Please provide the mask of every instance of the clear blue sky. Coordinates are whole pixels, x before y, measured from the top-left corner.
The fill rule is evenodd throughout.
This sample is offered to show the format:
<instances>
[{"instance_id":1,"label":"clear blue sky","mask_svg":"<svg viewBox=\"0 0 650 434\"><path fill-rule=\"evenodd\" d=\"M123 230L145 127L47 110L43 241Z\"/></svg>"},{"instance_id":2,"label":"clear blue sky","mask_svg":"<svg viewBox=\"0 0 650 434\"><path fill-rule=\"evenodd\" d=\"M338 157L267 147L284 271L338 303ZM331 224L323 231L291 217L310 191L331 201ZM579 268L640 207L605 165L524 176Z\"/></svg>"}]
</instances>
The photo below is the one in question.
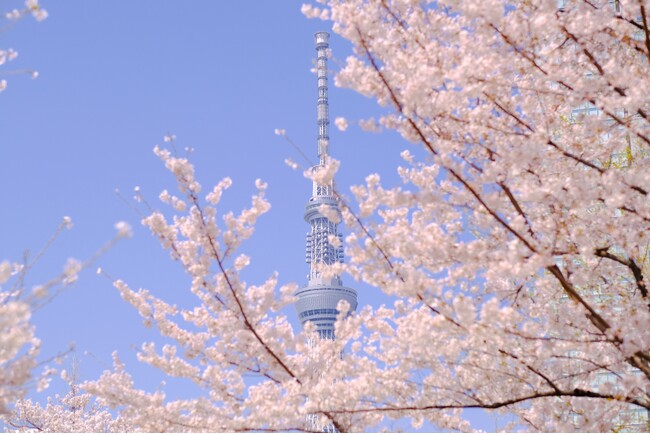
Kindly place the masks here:
<instances>
[{"instance_id":1,"label":"clear blue sky","mask_svg":"<svg viewBox=\"0 0 650 434\"><path fill-rule=\"evenodd\" d=\"M27 282L34 285L60 272L68 256L84 260L114 234L113 223L123 219L134 227L134 237L119 244L97 263L113 277L127 281L134 289L142 287L182 307L195 302L188 290L189 281L139 221L140 217L113 193L117 187L129 201L136 185L155 207L161 189L174 190L175 182L151 151L166 133L176 134L178 147L195 147L193 158L200 183L207 189L226 175L235 181L225 198L226 209L238 210L249 204L256 177L268 182L272 210L260 220L253 239L242 247L253 260L246 280L258 284L274 271L279 271L281 283L305 283L304 236L309 227L301 218L311 183L283 163L287 156L300 163L300 155L273 131L283 127L310 157L316 153L316 79L310 71L315 55L313 33L323 30L331 31L329 23L304 18L300 12L301 1L134 1L40 0L51 16L40 24L27 18L0 36L0 48L15 48L20 56L1 70L37 69L41 75L34 81L26 75L8 75L9 86L0 96L0 181L3 207L0 216L0 259L20 260L24 250L38 251L65 215L73 218L74 230L65 231ZM156 334L145 328L135 310L122 301L110 281L95 274L94 268L82 274L79 282L34 315L37 335L43 339L42 356L53 355L75 341L82 380L93 379L110 366L110 353L116 349L136 378L136 385L153 391L161 379L135 360L135 348ZM399 182L395 172L401 150L412 146L393 134L368 134L353 125L344 134L331 127L331 153L342 162L337 181L344 194L374 171L390 184ZM331 120L340 115L353 120L380 114L376 104L348 90L330 87ZM347 42L332 34L333 71L352 50ZM382 302L377 291L344 278L346 284L359 289L359 305ZM185 387L171 383L170 394L183 397ZM23 5L19 2L1 2L7 8ZM294 311L287 311L298 328ZM488 420L485 429L495 429Z\"/></svg>"}]
</instances>

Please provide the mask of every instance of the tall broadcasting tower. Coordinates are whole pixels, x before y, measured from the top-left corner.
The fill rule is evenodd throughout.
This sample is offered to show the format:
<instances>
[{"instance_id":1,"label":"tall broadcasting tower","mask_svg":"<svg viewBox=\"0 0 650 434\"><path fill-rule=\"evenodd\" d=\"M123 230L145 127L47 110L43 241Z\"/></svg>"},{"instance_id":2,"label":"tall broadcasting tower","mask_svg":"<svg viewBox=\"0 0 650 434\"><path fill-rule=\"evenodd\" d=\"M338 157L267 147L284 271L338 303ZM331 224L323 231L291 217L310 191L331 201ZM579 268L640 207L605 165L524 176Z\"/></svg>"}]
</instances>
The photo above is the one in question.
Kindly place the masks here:
<instances>
[{"instance_id":1,"label":"tall broadcasting tower","mask_svg":"<svg viewBox=\"0 0 650 434\"><path fill-rule=\"evenodd\" d=\"M339 275L327 278L321 275L317 268L343 261L342 234L338 232L337 223L333 222L321 212L322 207L328 207L341 217L341 212L334 191L333 181L323 185L313 181L312 194L305 208L304 220L312 226L306 240L306 262L310 264L309 283L294 294L298 297L296 309L303 328L308 321L313 322L320 337L326 339L334 339L334 325L338 312L337 307L339 300L346 300L350 306L350 312L357 308L357 292L353 289L342 286L342 281ZM329 158L329 114L328 97L327 58L329 46L329 33L319 31L315 36L317 55L317 71L318 89L317 112L318 136L317 140L319 163L311 169L313 171L325 165ZM335 247L330 241L332 237L339 240L339 246Z\"/></svg>"}]
</instances>

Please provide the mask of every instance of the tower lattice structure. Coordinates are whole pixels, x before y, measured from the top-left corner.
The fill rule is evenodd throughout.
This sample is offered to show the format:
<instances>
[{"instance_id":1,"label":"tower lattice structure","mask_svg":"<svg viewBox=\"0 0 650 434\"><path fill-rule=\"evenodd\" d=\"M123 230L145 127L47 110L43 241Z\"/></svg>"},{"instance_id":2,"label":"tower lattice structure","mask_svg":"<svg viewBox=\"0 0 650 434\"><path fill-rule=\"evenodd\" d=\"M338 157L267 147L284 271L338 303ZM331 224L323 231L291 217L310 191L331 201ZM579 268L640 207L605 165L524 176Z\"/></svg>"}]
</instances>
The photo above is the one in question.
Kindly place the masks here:
<instances>
[{"instance_id":1,"label":"tower lattice structure","mask_svg":"<svg viewBox=\"0 0 650 434\"><path fill-rule=\"evenodd\" d=\"M306 239L306 261L310 266L307 285L295 292L298 299L295 306L303 328L308 321L315 324L317 332L321 338L334 339L334 325L338 312L337 307L340 300L346 300L350 306L350 312L357 308L357 293L354 289L343 286L340 276L324 276L321 272L321 268L344 260L342 236L338 229L338 224L326 216L337 215L340 222L341 213L338 200L335 194L333 181L326 184L313 181L312 194L305 208L304 219L311 227ZM319 162L310 170L314 171L325 166L329 158L329 120L327 59L329 50L329 33L319 31L315 36L317 55L317 81L318 85L317 116L318 133L317 146ZM324 213L325 208L330 211Z\"/></svg>"}]
</instances>

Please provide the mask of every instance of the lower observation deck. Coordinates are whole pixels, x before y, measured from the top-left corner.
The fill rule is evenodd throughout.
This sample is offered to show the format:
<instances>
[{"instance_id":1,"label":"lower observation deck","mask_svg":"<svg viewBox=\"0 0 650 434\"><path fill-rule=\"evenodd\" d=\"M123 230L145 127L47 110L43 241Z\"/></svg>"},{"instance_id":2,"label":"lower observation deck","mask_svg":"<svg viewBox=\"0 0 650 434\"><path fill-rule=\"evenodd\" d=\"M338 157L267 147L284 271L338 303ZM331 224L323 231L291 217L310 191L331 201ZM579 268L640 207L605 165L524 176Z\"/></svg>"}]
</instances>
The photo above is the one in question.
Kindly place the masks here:
<instances>
[{"instance_id":1,"label":"lower observation deck","mask_svg":"<svg viewBox=\"0 0 650 434\"><path fill-rule=\"evenodd\" d=\"M344 300L348 302L350 306L349 312L356 310L357 304L357 293L354 289L342 286L339 279L335 278L333 282L324 282L322 283L313 281L308 285L298 290L295 294L298 298L295 306L303 328L308 321L314 323L317 331L322 338L334 338L334 323L339 312L337 308L339 301Z\"/></svg>"}]
</instances>

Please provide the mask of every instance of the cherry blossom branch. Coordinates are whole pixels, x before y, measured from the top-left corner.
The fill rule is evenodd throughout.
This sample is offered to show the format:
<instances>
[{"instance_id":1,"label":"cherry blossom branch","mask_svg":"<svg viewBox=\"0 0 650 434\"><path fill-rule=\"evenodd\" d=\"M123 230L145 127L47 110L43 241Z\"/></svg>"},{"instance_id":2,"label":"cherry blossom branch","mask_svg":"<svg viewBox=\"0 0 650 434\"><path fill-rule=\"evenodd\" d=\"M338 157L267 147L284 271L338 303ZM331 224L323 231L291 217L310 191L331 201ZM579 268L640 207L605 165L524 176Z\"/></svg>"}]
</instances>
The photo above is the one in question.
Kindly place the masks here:
<instances>
[{"instance_id":1,"label":"cherry blossom branch","mask_svg":"<svg viewBox=\"0 0 650 434\"><path fill-rule=\"evenodd\" d=\"M540 71L543 75L548 76L549 74L538 64L534 58L534 54L525 53L517 44L497 27L493 24L489 22L489 26L495 30L509 46L511 46L517 54L518 54L531 64L534 68ZM617 123L622 126L629 129L629 126L610 111L600 106L591 98L590 102L601 109ZM594 64L601 73L603 75L602 67L598 64L593 56L589 51L585 49L585 55L589 58L594 60ZM650 139L640 132L635 130L631 130L634 134L645 142L650 145ZM557 83L569 90L574 91L575 89L563 80L557 80ZM562 26L563 30L567 32L568 38L573 40L578 43L577 38L568 31L565 26ZM648 119L646 114L641 109L637 112L645 119ZM556 15L558 20L560 20L559 10ZM616 89L620 94L621 90Z\"/></svg>"},{"instance_id":2,"label":"cherry blossom branch","mask_svg":"<svg viewBox=\"0 0 650 434\"><path fill-rule=\"evenodd\" d=\"M25 419L26 424L18 424L10 420L6 421L8 425L19 430L22 430L26 428L30 430L35 430L39 432L43 432L44 430L43 428L36 424L28 418Z\"/></svg>"},{"instance_id":3,"label":"cherry blossom branch","mask_svg":"<svg viewBox=\"0 0 650 434\"><path fill-rule=\"evenodd\" d=\"M574 160L587 167L597 171L601 174L605 174L606 170L599 167L582 158L571 153L559 147L550 137L546 143L558 150L563 155ZM524 122L521 118L501 104L493 97L486 93L484 93L488 98L491 101L503 112L512 118L518 123L526 128L534 134L535 130L531 126ZM647 197L648 193L644 188L635 185L631 185L624 181L622 182L631 189ZM622 126L626 126L626 124L616 116L603 108L602 110L605 112ZM596 102L592 100L592 104L596 105Z\"/></svg>"},{"instance_id":4,"label":"cherry blossom branch","mask_svg":"<svg viewBox=\"0 0 650 434\"><path fill-rule=\"evenodd\" d=\"M432 154L437 156L438 154L432 144L423 133L410 116L404 113L403 107L389 83L376 62L359 30L358 31L361 45L373 68L381 80L400 114L404 116L413 130L418 136L421 141ZM450 167L440 163L441 167L443 167L472 194L472 195L491 216L496 220L509 232L517 238L530 250L534 253L537 253L537 249L515 230L485 202L475 189L457 171Z\"/></svg>"},{"instance_id":5,"label":"cherry blossom branch","mask_svg":"<svg viewBox=\"0 0 650 434\"><path fill-rule=\"evenodd\" d=\"M567 29L565 25L560 25L561 28L565 35L581 48L583 53L598 72L600 76L604 78L607 85L612 88L621 96L625 96L624 90L613 85L606 77L605 71L596 58L580 41L576 36ZM609 110L602 106L598 105L593 98L589 101L600 109L619 124L629 130L630 126ZM638 131L632 130L635 135L640 138L650 146L650 139ZM646 118L643 112L639 110L639 114ZM646 195L648 193L642 193Z\"/></svg>"},{"instance_id":6,"label":"cherry blossom branch","mask_svg":"<svg viewBox=\"0 0 650 434\"><path fill-rule=\"evenodd\" d=\"M225 267L222 259L216 247L214 239L209 235L205 215L197 197L193 190L188 188L188 197L200 215L200 221L203 232L210 246L212 257L216 260L221 273L224 278L243 320L246 329L250 331L264 350L293 380L302 385L302 381L289 367L276 352L272 350L268 344L259 334L257 330L252 324L249 319L245 309ZM337 420L329 412L321 411L330 421L338 432L344 432L343 428Z\"/></svg>"},{"instance_id":7,"label":"cherry blossom branch","mask_svg":"<svg viewBox=\"0 0 650 434\"><path fill-rule=\"evenodd\" d=\"M361 219L347 203L344 199L335 188L334 194L342 207L350 213L354 219L356 223L361 229L366 237L371 240L372 245L377 249L389 268L402 283L406 283L406 281L398 269L394 265L384 249L370 232L362 221ZM436 314L441 315L448 321L458 327L462 328L461 324L459 323L451 317L443 313L438 309L437 309L425 300L422 294L418 293L417 296L418 300L424 304L430 311Z\"/></svg>"},{"instance_id":8,"label":"cherry blossom branch","mask_svg":"<svg viewBox=\"0 0 650 434\"><path fill-rule=\"evenodd\" d=\"M588 312L587 317L596 328L604 334L611 328L610 324L599 314L584 300L573 286L565 277L556 265L546 267L557 279L571 299L584 307ZM626 358L629 363L640 370L650 379L650 367L648 363L650 356L641 351L638 351L631 356ZM619 336L613 335L612 341L620 351L620 346L623 342Z\"/></svg>"},{"instance_id":9,"label":"cherry blossom branch","mask_svg":"<svg viewBox=\"0 0 650 434\"><path fill-rule=\"evenodd\" d=\"M250 322L237 292L231 281L230 277L225 268L214 242L207 229L206 219L197 197L195 193L188 189L188 194L191 201L199 213L201 225L204 234L210 246L212 257L216 260L220 270L233 297L246 327L254 336L257 341L261 344L264 349L290 377L295 379L300 384L302 383L293 372L269 346L261 337L254 326Z\"/></svg>"}]
</instances>

